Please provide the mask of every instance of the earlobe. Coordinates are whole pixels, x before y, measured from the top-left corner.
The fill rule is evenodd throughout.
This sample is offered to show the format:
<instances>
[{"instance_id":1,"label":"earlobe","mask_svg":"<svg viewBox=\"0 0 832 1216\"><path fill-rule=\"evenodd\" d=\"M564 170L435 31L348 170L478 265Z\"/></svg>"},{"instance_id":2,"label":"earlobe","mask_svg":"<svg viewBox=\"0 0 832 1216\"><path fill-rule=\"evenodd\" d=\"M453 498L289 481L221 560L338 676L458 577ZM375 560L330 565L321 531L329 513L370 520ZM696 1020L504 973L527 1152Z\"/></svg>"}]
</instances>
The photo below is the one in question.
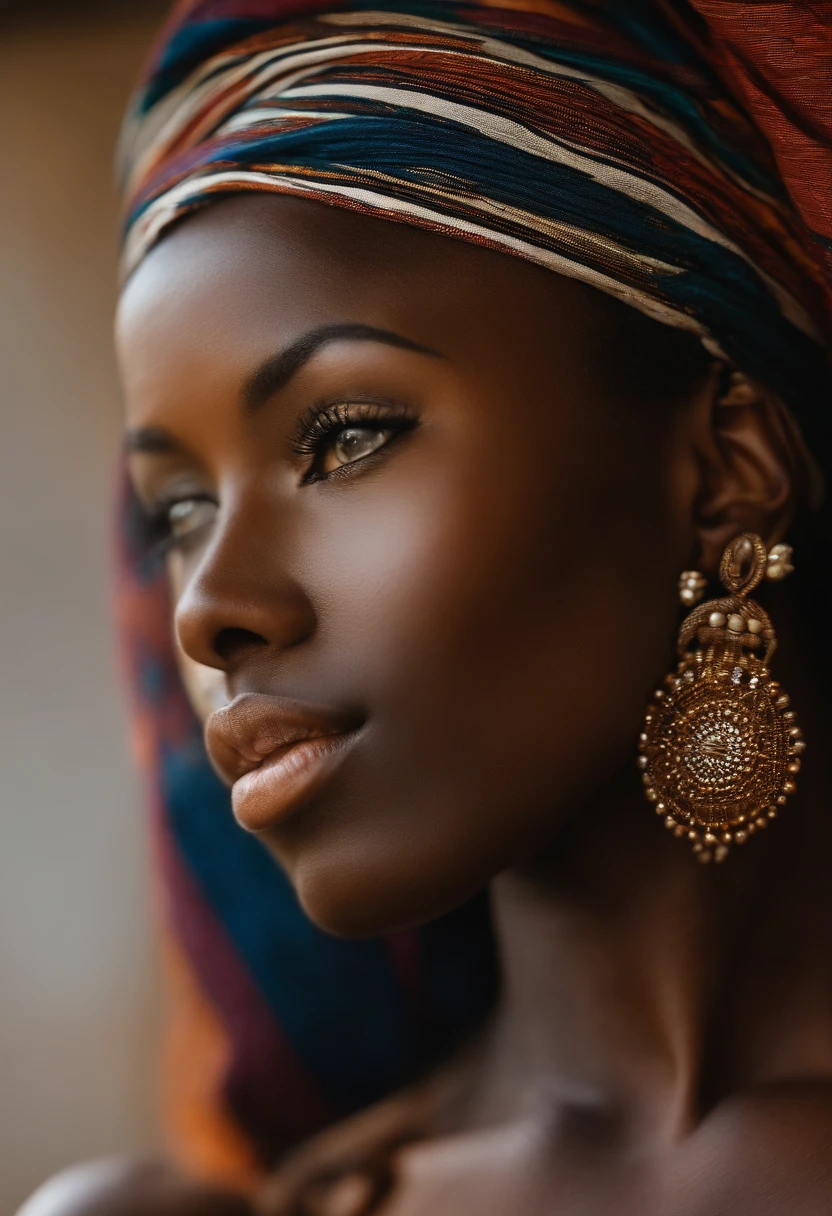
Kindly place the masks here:
<instances>
[{"instance_id":1,"label":"earlobe","mask_svg":"<svg viewBox=\"0 0 832 1216\"><path fill-rule=\"evenodd\" d=\"M761 535L769 546L784 537L795 515L803 487L809 482L811 463L801 444L800 436L779 399L767 389L726 366L718 380L701 436L699 454L701 483L696 505L696 523L701 555L698 565L710 576L715 575L723 549L738 534L749 531Z\"/></svg>"}]
</instances>

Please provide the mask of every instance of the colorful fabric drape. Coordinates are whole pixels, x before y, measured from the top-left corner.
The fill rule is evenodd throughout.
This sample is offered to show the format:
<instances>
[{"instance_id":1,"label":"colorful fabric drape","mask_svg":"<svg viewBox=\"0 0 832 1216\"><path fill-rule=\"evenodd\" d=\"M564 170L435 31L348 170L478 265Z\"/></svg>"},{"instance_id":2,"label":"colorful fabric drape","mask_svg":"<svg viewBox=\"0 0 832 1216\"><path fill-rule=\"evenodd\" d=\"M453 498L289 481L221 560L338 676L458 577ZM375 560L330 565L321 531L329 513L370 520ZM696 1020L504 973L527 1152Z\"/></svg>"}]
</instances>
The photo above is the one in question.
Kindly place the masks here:
<instances>
[{"instance_id":1,"label":"colorful fabric drape","mask_svg":"<svg viewBox=\"0 0 832 1216\"><path fill-rule=\"evenodd\" d=\"M253 190L299 195L508 252L593 285L662 322L691 331L747 373L770 384L793 408L812 447L829 445L829 342L832 320L832 5L730 0L482 0L480 4L357 0L189 0L175 8L128 115L123 142L125 215L124 272L129 276L165 231L192 211L235 193ZM300 914L285 881L257 843L233 826L226 793L211 775L171 659L163 585L140 576L128 535L125 617L143 707L139 716L142 745L157 778L157 834L175 955L216 1069L208 1097L196 1087L184 1110L188 1128L228 1170L265 1161L327 1121L387 1093L482 1015L494 990L485 905L476 905L427 930L383 943L336 943L313 929Z\"/></svg>"}]
</instances>

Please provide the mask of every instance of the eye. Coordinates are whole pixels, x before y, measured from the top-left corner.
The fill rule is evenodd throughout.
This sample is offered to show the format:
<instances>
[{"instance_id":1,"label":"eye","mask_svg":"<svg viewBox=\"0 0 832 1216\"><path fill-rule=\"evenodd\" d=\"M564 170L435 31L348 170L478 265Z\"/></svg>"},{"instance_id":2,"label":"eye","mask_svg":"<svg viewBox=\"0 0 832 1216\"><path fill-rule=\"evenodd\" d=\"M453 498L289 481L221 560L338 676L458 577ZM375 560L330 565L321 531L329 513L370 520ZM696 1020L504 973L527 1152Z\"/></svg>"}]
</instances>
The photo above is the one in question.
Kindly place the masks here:
<instances>
[{"instance_id":1,"label":"eye","mask_svg":"<svg viewBox=\"0 0 832 1216\"><path fill-rule=\"evenodd\" d=\"M362 459L383 447L390 439L394 432L389 429L350 426L338 431L324 450L320 464L321 472L325 475Z\"/></svg>"},{"instance_id":2,"label":"eye","mask_svg":"<svg viewBox=\"0 0 832 1216\"><path fill-rule=\"evenodd\" d=\"M203 498L194 498L181 499L169 505L166 514L170 537L176 540L183 539L212 522L216 514L217 506L213 501Z\"/></svg>"},{"instance_id":3,"label":"eye","mask_svg":"<svg viewBox=\"0 0 832 1216\"><path fill-rule=\"evenodd\" d=\"M303 483L308 483L324 479L354 466L416 428L420 423L411 409L399 403L372 401L352 401L312 406L299 417L290 449L304 461Z\"/></svg>"}]
</instances>

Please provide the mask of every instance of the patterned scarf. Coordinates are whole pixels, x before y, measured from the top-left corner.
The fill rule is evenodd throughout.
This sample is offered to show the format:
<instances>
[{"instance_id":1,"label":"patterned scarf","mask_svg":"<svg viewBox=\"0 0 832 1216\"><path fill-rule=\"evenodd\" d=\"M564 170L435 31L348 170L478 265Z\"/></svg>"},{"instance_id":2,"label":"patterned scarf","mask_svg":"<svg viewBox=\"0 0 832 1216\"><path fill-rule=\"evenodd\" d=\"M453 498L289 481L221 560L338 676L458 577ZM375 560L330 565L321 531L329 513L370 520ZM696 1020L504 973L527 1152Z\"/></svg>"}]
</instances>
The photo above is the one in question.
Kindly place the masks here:
<instances>
[{"instance_id":1,"label":"patterned scarf","mask_svg":"<svg viewBox=\"0 0 832 1216\"><path fill-rule=\"evenodd\" d=\"M832 4L769 0L484 0L480 3L349 0L187 0L174 10L127 116L122 149L125 213L124 272L128 276L173 223L215 200L252 189L300 196L507 252L595 286L664 323L699 334L707 348L779 392L816 451L829 449L829 344L832 322ZM163 581L142 577L128 527L124 608L133 674L140 686L139 739L154 778L165 912L184 1014L176 1067L178 1127L197 1162L230 1174L252 1170L317 1128L388 1093L477 1022L494 994L494 972L484 904L480 901L424 931L374 943L335 942L308 925L280 873L257 843L234 827L226 793L211 773L172 663Z\"/></svg>"}]
</instances>

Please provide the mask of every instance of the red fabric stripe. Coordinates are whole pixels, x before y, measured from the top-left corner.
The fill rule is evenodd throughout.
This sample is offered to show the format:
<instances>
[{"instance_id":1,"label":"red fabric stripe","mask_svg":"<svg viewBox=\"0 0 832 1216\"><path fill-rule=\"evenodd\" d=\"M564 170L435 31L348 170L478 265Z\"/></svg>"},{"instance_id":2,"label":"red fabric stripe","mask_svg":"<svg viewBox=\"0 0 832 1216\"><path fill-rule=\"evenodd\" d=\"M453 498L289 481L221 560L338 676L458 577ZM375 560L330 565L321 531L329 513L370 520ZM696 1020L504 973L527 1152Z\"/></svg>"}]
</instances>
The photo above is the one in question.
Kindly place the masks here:
<instances>
[{"instance_id":1,"label":"red fabric stripe","mask_svg":"<svg viewBox=\"0 0 832 1216\"><path fill-rule=\"evenodd\" d=\"M694 8L707 22L714 64L727 88L741 101L767 139L786 186L809 231L832 242L832 2L813 3L778 0L767 3L732 0L691 0ZM825 266L827 303L832 324L832 250L817 243L815 248Z\"/></svg>"}]
</instances>

